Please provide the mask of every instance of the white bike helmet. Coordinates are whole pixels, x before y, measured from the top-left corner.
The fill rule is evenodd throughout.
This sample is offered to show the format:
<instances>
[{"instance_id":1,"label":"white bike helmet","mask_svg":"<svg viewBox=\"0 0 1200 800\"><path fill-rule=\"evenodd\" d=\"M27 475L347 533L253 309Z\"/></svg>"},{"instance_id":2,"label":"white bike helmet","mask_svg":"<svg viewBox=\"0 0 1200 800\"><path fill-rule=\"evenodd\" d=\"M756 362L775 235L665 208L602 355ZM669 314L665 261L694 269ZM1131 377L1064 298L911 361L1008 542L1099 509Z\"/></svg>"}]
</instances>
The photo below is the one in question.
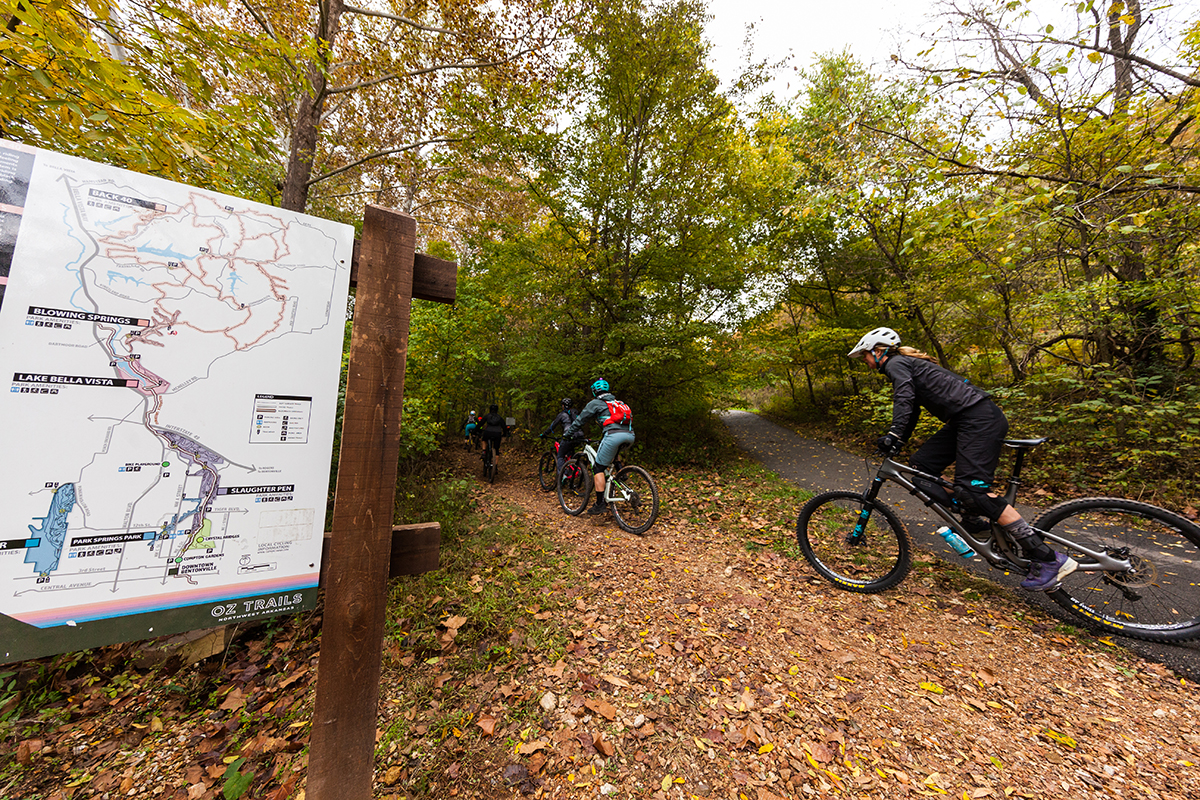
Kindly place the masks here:
<instances>
[{"instance_id":1,"label":"white bike helmet","mask_svg":"<svg viewBox=\"0 0 1200 800\"><path fill-rule=\"evenodd\" d=\"M847 355L852 358L873 350L880 345L885 345L889 347L894 347L899 345L901 341L900 335L890 328L879 327L863 335L858 342Z\"/></svg>"}]
</instances>

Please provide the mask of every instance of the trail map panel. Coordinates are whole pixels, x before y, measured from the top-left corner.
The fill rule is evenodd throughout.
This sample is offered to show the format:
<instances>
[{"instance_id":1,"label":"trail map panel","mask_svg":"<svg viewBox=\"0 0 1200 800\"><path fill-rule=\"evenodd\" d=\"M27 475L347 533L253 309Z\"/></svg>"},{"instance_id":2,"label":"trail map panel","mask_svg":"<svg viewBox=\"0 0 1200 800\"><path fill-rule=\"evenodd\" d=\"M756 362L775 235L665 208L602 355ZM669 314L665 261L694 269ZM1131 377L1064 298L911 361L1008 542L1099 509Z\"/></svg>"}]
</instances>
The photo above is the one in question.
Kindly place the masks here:
<instances>
[{"instance_id":1,"label":"trail map panel","mask_svg":"<svg viewBox=\"0 0 1200 800\"><path fill-rule=\"evenodd\" d=\"M311 608L316 600L353 239L352 227L0 140L0 382L0 429L4 438L0 469L0 663Z\"/></svg>"}]
</instances>

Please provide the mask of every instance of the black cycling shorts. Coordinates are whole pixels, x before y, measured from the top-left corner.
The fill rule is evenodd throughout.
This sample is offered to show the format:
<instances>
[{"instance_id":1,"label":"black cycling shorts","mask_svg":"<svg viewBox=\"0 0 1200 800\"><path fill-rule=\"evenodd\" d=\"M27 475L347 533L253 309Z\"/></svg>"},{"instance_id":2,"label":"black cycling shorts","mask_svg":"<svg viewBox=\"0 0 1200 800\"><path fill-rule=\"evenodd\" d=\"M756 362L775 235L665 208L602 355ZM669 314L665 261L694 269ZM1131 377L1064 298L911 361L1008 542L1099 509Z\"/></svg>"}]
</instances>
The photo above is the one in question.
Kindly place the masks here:
<instances>
[{"instance_id":1,"label":"black cycling shorts","mask_svg":"<svg viewBox=\"0 0 1200 800\"><path fill-rule=\"evenodd\" d=\"M499 456L501 449L501 440L503 435L502 431L491 431L484 428L479 434L483 440L491 442L495 453Z\"/></svg>"},{"instance_id":2,"label":"black cycling shorts","mask_svg":"<svg viewBox=\"0 0 1200 800\"><path fill-rule=\"evenodd\" d=\"M955 485L963 488L985 493L991 488L1008 428L1008 422L1002 410L991 399L985 399L957 413L918 449L909 460L913 467L938 476L951 464L955 464Z\"/></svg>"}]
</instances>

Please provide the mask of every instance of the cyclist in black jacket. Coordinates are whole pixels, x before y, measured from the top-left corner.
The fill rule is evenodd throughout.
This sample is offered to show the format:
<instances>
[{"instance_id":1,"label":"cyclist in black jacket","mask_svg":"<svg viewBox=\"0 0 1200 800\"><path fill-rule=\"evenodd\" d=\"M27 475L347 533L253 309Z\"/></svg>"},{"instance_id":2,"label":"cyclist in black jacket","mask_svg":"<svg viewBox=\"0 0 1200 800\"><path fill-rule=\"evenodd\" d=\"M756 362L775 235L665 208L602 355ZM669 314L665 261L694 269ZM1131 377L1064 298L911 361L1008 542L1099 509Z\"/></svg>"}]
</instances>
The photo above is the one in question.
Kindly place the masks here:
<instances>
[{"instance_id":1,"label":"cyclist in black jacket","mask_svg":"<svg viewBox=\"0 0 1200 800\"><path fill-rule=\"evenodd\" d=\"M574 409L573 399L563 398L561 402L561 409L544 432L538 437L543 439L553 434L556 426L561 434L565 434L566 430L577 417L577 413ZM556 453L556 474L561 471L566 459L572 455L581 441L585 440L581 435L568 440L564 438L560 440Z\"/></svg>"},{"instance_id":2,"label":"cyclist in black jacket","mask_svg":"<svg viewBox=\"0 0 1200 800\"><path fill-rule=\"evenodd\" d=\"M501 438L508 435L509 430L504 417L500 416L498 412L498 405L489 405L489 412L480 419L480 427L479 434L481 438L485 440L485 447L487 442L491 443L494 454L493 463L494 467L498 472L498 457L500 453Z\"/></svg>"},{"instance_id":3,"label":"cyclist in black jacket","mask_svg":"<svg viewBox=\"0 0 1200 800\"><path fill-rule=\"evenodd\" d=\"M880 327L865 334L848 355L883 373L893 385L893 420L888 432L875 443L882 452L892 456L914 431L922 406L946 424L911 455L910 464L923 472L939 475L951 464L955 464L955 496L966 510L997 522L1019 544L1032 561L1022 587L1033 590L1051 591L1079 565L1066 554L1055 552L1008 502L991 490L1009 421L988 393L941 366L932 357L912 348L900 346L900 336L892 329Z\"/></svg>"}]
</instances>

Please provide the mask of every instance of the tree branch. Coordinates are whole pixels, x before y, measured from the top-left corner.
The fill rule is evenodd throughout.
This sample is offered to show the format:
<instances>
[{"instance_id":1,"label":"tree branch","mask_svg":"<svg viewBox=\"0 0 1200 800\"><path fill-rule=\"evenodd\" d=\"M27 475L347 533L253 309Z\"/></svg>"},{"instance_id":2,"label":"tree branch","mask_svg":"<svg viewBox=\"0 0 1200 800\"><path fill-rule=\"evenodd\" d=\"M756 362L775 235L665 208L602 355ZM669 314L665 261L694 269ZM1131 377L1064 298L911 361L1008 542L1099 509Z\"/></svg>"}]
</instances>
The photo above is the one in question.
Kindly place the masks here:
<instances>
[{"instance_id":1,"label":"tree branch","mask_svg":"<svg viewBox=\"0 0 1200 800\"><path fill-rule=\"evenodd\" d=\"M486 62L470 62L450 64L442 64L408 72L395 72L346 86L327 88L326 94L335 94L347 92L397 79L407 79L430 73L444 70L463 69L480 69L498 66L514 60L533 51L538 48L528 48L503 59Z\"/></svg>"},{"instance_id":2,"label":"tree branch","mask_svg":"<svg viewBox=\"0 0 1200 800\"><path fill-rule=\"evenodd\" d=\"M1081 186L1112 194L1122 194L1145 191L1177 191L1187 193L1200 194L1200 185L1176 184L1166 184L1131 186L1119 184L1109 185L1096 181L1071 178L1050 174L1036 174L1004 169L994 169L966 163L952 157L938 153L903 134L879 128L860 122L860 126L873 132L900 140L916 148L923 153L940 162L951 165L964 171L946 175L952 178L978 176L1007 177L1022 180L1035 179L1057 184Z\"/></svg>"},{"instance_id":3,"label":"tree branch","mask_svg":"<svg viewBox=\"0 0 1200 800\"><path fill-rule=\"evenodd\" d=\"M372 153L346 165L311 179L306 183L306 187L310 187L315 184L335 176L371 160L418 148L430 144L466 141L469 137L462 137L458 138L436 138L413 143L396 148L385 149Z\"/></svg>"},{"instance_id":4,"label":"tree branch","mask_svg":"<svg viewBox=\"0 0 1200 800\"><path fill-rule=\"evenodd\" d=\"M462 33L432 26L428 26L406 17L385 12L366 9L346 5L343 9L345 13L349 13L361 15L378 17L396 21L418 30L455 36L462 36Z\"/></svg>"}]
</instances>

